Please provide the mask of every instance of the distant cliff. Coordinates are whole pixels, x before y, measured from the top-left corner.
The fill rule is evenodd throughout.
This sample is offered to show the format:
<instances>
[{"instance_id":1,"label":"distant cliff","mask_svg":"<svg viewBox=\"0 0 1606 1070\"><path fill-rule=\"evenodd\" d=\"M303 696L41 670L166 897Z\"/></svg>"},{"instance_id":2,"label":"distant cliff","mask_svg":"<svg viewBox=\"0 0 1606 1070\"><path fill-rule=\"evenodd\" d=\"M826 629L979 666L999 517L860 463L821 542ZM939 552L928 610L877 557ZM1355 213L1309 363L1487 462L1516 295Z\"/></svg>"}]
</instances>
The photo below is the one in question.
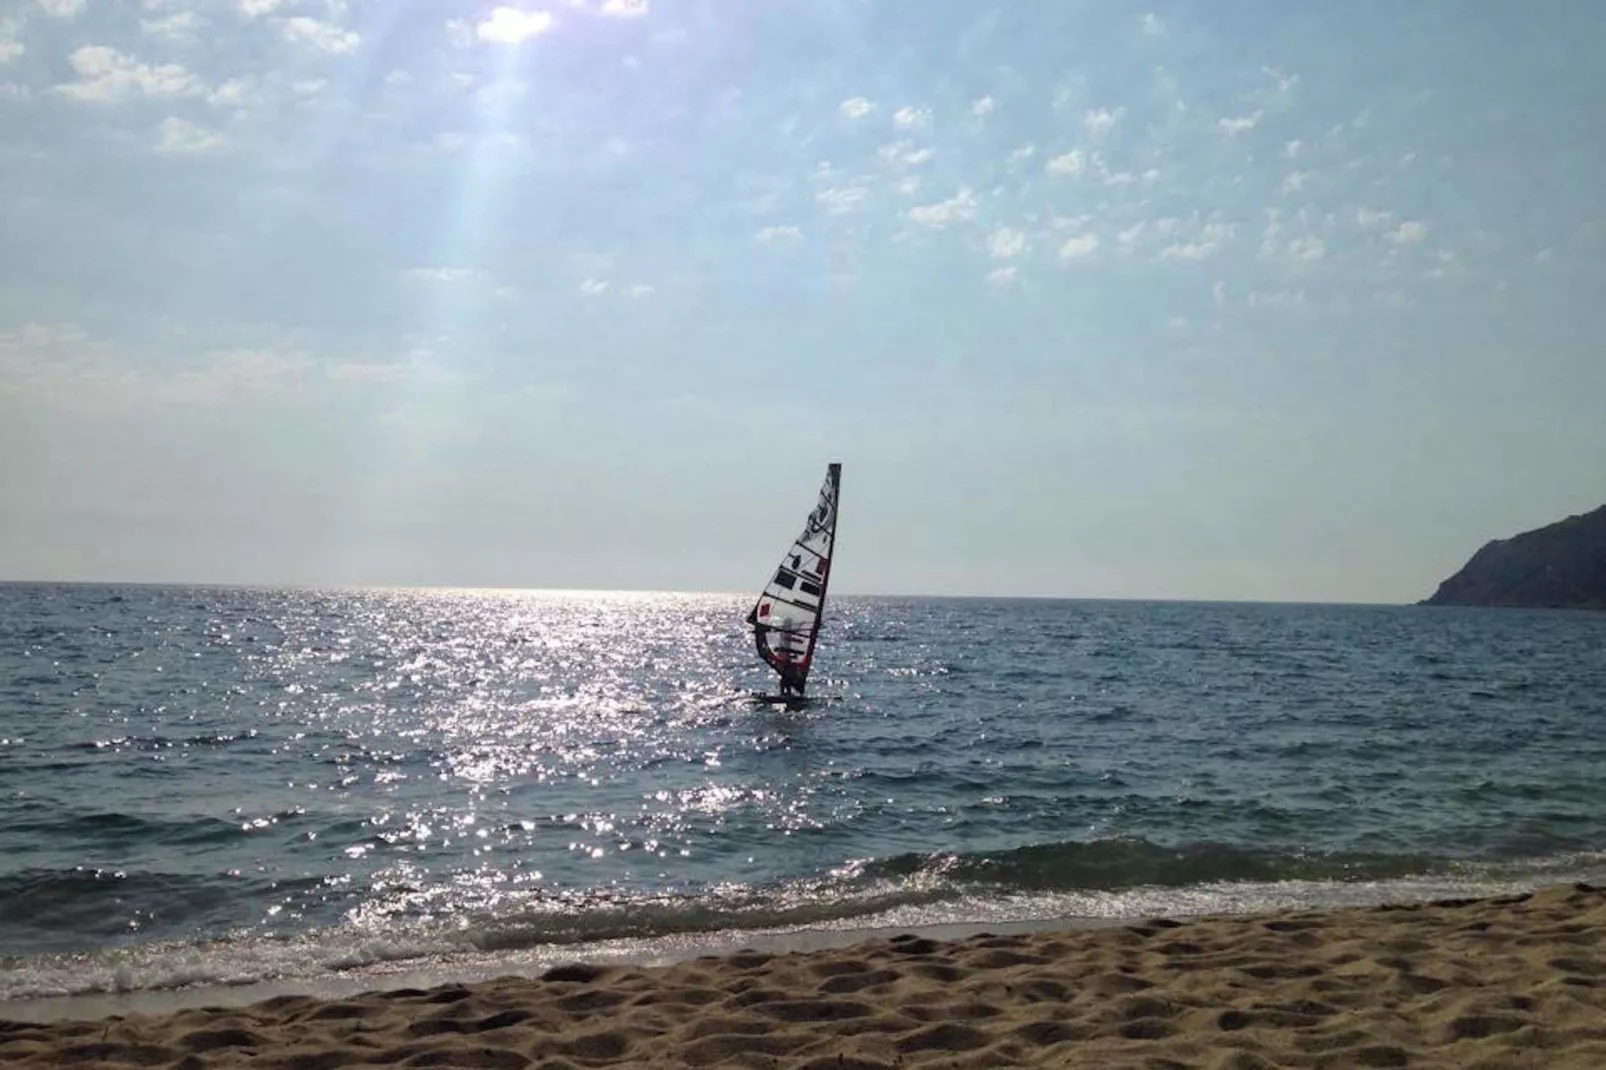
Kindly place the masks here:
<instances>
[{"instance_id":1,"label":"distant cliff","mask_svg":"<svg viewBox=\"0 0 1606 1070\"><path fill-rule=\"evenodd\" d=\"M1586 514L1572 516L1547 526L1486 544L1454 575L1442 582L1434 594L1419 604L1583 608L1606 609L1606 505Z\"/></svg>"}]
</instances>

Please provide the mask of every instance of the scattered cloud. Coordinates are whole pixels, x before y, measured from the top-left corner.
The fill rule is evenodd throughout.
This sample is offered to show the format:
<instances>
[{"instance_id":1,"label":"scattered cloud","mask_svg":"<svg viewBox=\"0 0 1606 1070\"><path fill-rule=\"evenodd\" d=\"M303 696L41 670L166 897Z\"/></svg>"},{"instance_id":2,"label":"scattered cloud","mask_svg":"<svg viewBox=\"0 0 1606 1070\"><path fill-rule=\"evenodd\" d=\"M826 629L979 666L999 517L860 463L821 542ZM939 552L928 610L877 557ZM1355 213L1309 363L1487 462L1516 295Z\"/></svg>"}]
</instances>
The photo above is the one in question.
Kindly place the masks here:
<instances>
[{"instance_id":1,"label":"scattered cloud","mask_svg":"<svg viewBox=\"0 0 1606 1070\"><path fill-rule=\"evenodd\" d=\"M992 232L988 240L989 255L996 259L1009 259L1020 255L1025 252L1028 246L1028 238L1025 232L1016 228L1002 227Z\"/></svg>"},{"instance_id":2,"label":"scattered cloud","mask_svg":"<svg viewBox=\"0 0 1606 1070\"><path fill-rule=\"evenodd\" d=\"M1204 241L1194 241L1190 242L1174 243L1166 247L1160 254L1160 259L1168 261L1200 261L1213 255L1217 248L1216 243Z\"/></svg>"},{"instance_id":3,"label":"scattered cloud","mask_svg":"<svg viewBox=\"0 0 1606 1070\"><path fill-rule=\"evenodd\" d=\"M580 290L584 295L592 297L600 296L608 292L611 284L605 280L589 278L581 281Z\"/></svg>"},{"instance_id":4,"label":"scattered cloud","mask_svg":"<svg viewBox=\"0 0 1606 1070\"><path fill-rule=\"evenodd\" d=\"M869 190L862 186L846 186L827 189L816 194L816 200L829 214L844 214L855 209L868 199Z\"/></svg>"},{"instance_id":5,"label":"scattered cloud","mask_svg":"<svg viewBox=\"0 0 1606 1070\"><path fill-rule=\"evenodd\" d=\"M1081 173L1085 165L1084 154L1079 150L1072 150L1047 161L1045 169L1048 174L1059 176L1072 176Z\"/></svg>"},{"instance_id":6,"label":"scattered cloud","mask_svg":"<svg viewBox=\"0 0 1606 1070\"><path fill-rule=\"evenodd\" d=\"M911 166L917 166L928 162L935 157L935 149L929 146L917 147L907 139L883 146L877 152L881 158L890 162Z\"/></svg>"},{"instance_id":7,"label":"scattered cloud","mask_svg":"<svg viewBox=\"0 0 1606 1070\"><path fill-rule=\"evenodd\" d=\"M1325 257L1326 249L1325 242L1320 238L1313 235L1292 239L1288 244L1288 251L1297 259L1307 261L1319 260Z\"/></svg>"},{"instance_id":8,"label":"scattered cloud","mask_svg":"<svg viewBox=\"0 0 1606 1070\"><path fill-rule=\"evenodd\" d=\"M408 277L420 281L435 283L454 283L482 278L482 273L473 269L459 268L435 267L433 268L414 268L407 272Z\"/></svg>"},{"instance_id":9,"label":"scattered cloud","mask_svg":"<svg viewBox=\"0 0 1606 1070\"><path fill-rule=\"evenodd\" d=\"M1428 226L1420 222L1407 220L1402 222L1398 227L1387 235L1389 241L1397 245L1418 244L1424 240L1428 232Z\"/></svg>"},{"instance_id":10,"label":"scattered cloud","mask_svg":"<svg viewBox=\"0 0 1606 1070\"><path fill-rule=\"evenodd\" d=\"M1154 13L1145 13L1140 20L1141 31L1146 35L1153 36L1163 35L1166 31L1166 22Z\"/></svg>"},{"instance_id":11,"label":"scattered cloud","mask_svg":"<svg viewBox=\"0 0 1606 1070\"><path fill-rule=\"evenodd\" d=\"M1294 171L1285 176L1280 187L1281 194L1285 196L1295 194L1303 191L1306 182L1313 176L1313 172L1307 171Z\"/></svg>"},{"instance_id":12,"label":"scattered cloud","mask_svg":"<svg viewBox=\"0 0 1606 1070\"><path fill-rule=\"evenodd\" d=\"M1101 242L1095 233L1085 233L1071 238L1062 244L1057 255L1063 261L1067 261L1085 258L1095 254Z\"/></svg>"},{"instance_id":13,"label":"scattered cloud","mask_svg":"<svg viewBox=\"0 0 1606 1070\"><path fill-rule=\"evenodd\" d=\"M1364 229L1374 230L1389 226L1394 218L1393 214L1385 210L1362 207L1357 209L1356 216L1357 224Z\"/></svg>"},{"instance_id":14,"label":"scattered cloud","mask_svg":"<svg viewBox=\"0 0 1606 1070\"><path fill-rule=\"evenodd\" d=\"M195 11L182 11L155 18L140 20L141 30L145 35L175 41L193 40L201 20Z\"/></svg>"},{"instance_id":15,"label":"scattered cloud","mask_svg":"<svg viewBox=\"0 0 1606 1070\"><path fill-rule=\"evenodd\" d=\"M1276 83L1276 90L1278 94L1285 96L1292 93L1300 80L1298 74L1290 74L1278 68L1268 66L1263 68L1263 72Z\"/></svg>"},{"instance_id":16,"label":"scattered cloud","mask_svg":"<svg viewBox=\"0 0 1606 1070\"><path fill-rule=\"evenodd\" d=\"M980 118L989 115L996 110L996 102L992 96L988 95L980 98L973 102L969 110L972 116Z\"/></svg>"},{"instance_id":17,"label":"scattered cloud","mask_svg":"<svg viewBox=\"0 0 1606 1070\"><path fill-rule=\"evenodd\" d=\"M279 24L280 32L287 41L306 45L316 50L333 54L346 54L356 51L362 41L360 35L329 22L306 16L296 16L284 19Z\"/></svg>"},{"instance_id":18,"label":"scattered cloud","mask_svg":"<svg viewBox=\"0 0 1606 1070\"><path fill-rule=\"evenodd\" d=\"M932 114L930 108L920 108L912 106L906 106L897 110L893 115L893 123L900 129L913 130L927 128L931 124Z\"/></svg>"},{"instance_id":19,"label":"scattered cloud","mask_svg":"<svg viewBox=\"0 0 1606 1070\"><path fill-rule=\"evenodd\" d=\"M528 12L509 7L495 7L487 18L475 25L474 32L478 40L491 43L514 45L547 32L555 25L555 19L549 12L541 11Z\"/></svg>"},{"instance_id":20,"label":"scattered cloud","mask_svg":"<svg viewBox=\"0 0 1606 1070\"><path fill-rule=\"evenodd\" d=\"M1089 109L1084 118L1084 127L1091 138L1100 138L1106 136L1116 127L1125 112L1125 108L1117 108L1113 110L1107 108Z\"/></svg>"},{"instance_id":21,"label":"scattered cloud","mask_svg":"<svg viewBox=\"0 0 1606 1070\"><path fill-rule=\"evenodd\" d=\"M1012 265L993 268L989 273L987 277L990 284L997 286L1004 286L1014 283L1018 278L1018 268Z\"/></svg>"},{"instance_id":22,"label":"scattered cloud","mask_svg":"<svg viewBox=\"0 0 1606 1070\"><path fill-rule=\"evenodd\" d=\"M839 106L840 114L849 119L859 119L871 113L875 106L869 99L861 96L844 100Z\"/></svg>"},{"instance_id":23,"label":"scattered cloud","mask_svg":"<svg viewBox=\"0 0 1606 1070\"><path fill-rule=\"evenodd\" d=\"M0 18L0 65L8 63L26 53L26 48L19 38L20 24L14 19Z\"/></svg>"},{"instance_id":24,"label":"scattered cloud","mask_svg":"<svg viewBox=\"0 0 1606 1070\"><path fill-rule=\"evenodd\" d=\"M86 0L39 0L39 5L49 16L67 19L74 18L85 10Z\"/></svg>"},{"instance_id":25,"label":"scattered cloud","mask_svg":"<svg viewBox=\"0 0 1606 1070\"><path fill-rule=\"evenodd\" d=\"M1308 303L1306 292L1302 290L1276 290L1274 291L1251 291L1248 297L1248 305L1253 308L1266 308L1289 309L1306 307Z\"/></svg>"},{"instance_id":26,"label":"scattered cloud","mask_svg":"<svg viewBox=\"0 0 1606 1070\"><path fill-rule=\"evenodd\" d=\"M757 241L769 244L800 240L803 235L800 227L793 225L764 226L754 234Z\"/></svg>"},{"instance_id":27,"label":"scattered cloud","mask_svg":"<svg viewBox=\"0 0 1606 1070\"><path fill-rule=\"evenodd\" d=\"M1217 126L1222 133L1228 136L1236 136L1248 132L1257 126L1263 115L1263 111L1257 110L1249 115L1237 117L1225 117L1219 120Z\"/></svg>"},{"instance_id":28,"label":"scattered cloud","mask_svg":"<svg viewBox=\"0 0 1606 1070\"><path fill-rule=\"evenodd\" d=\"M184 67L176 64L149 65L108 46L92 45L79 48L70 55L69 63L80 80L58 86L56 91L79 100L99 102L116 101L130 96L177 97L199 93L202 88L200 80Z\"/></svg>"},{"instance_id":29,"label":"scattered cloud","mask_svg":"<svg viewBox=\"0 0 1606 1070\"><path fill-rule=\"evenodd\" d=\"M941 202L914 207L908 210L907 215L911 221L928 227L943 228L953 223L973 219L978 206L976 196L967 188L961 188L953 197Z\"/></svg>"},{"instance_id":30,"label":"scattered cloud","mask_svg":"<svg viewBox=\"0 0 1606 1070\"><path fill-rule=\"evenodd\" d=\"M1304 142L1298 139L1294 139L1286 142L1284 146L1284 157L1291 160L1299 158L1304 148Z\"/></svg>"},{"instance_id":31,"label":"scattered cloud","mask_svg":"<svg viewBox=\"0 0 1606 1070\"><path fill-rule=\"evenodd\" d=\"M650 13L650 0L604 0L601 6L596 9L598 13L606 16L622 18L633 18L644 17Z\"/></svg>"},{"instance_id":32,"label":"scattered cloud","mask_svg":"<svg viewBox=\"0 0 1606 1070\"><path fill-rule=\"evenodd\" d=\"M271 13L294 2L294 0L238 0L237 5L238 9L247 20L252 20Z\"/></svg>"},{"instance_id":33,"label":"scattered cloud","mask_svg":"<svg viewBox=\"0 0 1606 1070\"><path fill-rule=\"evenodd\" d=\"M251 102L255 87L252 81L242 78L233 78L215 87L207 96L207 102L214 107L223 108L242 108Z\"/></svg>"},{"instance_id":34,"label":"scattered cloud","mask_svg":"<svg viewBox=\"0 0 1606 1070\"><path fill-rule=\"evenodd\" d=\"M206 153L222 148L225 142L219 134L195 123L178 117L168 117L159 124L156 148L158 152L170 155L190 155Z\"/></svg>"}]
</instances>

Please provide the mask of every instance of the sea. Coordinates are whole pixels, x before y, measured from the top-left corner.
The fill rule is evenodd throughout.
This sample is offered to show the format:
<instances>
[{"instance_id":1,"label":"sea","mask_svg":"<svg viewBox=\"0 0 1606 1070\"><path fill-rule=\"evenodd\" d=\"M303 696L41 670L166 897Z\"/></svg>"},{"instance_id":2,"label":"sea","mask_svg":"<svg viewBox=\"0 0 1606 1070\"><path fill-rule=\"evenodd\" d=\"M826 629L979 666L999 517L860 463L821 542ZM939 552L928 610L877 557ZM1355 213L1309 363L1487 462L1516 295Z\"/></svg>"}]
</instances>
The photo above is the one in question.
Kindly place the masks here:
<instances>
[{"instance_id":1,"label":"sea","mask_svg":"<svg viewBox=\"0 0 1606 1070\"><path fill-rule=\"evenodd\" d=\"M1484 895L1606 875L1606 613L1440 607L839 596L828 609L806 705L795 709L755 700L775 688L743 624L748 598L722 594L1 584L0 589L0 1018L151 1008L288 991L319 993L536 971L567 960L661 962L736 948L818 946L891 930L974 931Z\"/></svg>"}]
</instances>

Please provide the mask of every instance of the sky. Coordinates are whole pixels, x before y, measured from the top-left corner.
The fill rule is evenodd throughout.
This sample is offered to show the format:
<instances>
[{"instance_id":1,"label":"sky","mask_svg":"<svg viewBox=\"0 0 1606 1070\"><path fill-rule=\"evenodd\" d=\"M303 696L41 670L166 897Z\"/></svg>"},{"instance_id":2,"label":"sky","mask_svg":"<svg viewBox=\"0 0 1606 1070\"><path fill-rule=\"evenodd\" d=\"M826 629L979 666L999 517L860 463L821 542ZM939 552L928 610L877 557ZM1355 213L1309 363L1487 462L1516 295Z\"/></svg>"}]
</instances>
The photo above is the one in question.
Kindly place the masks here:
<instances>
[{"instance_id":1,"label":"sky","mask_svg":"<svg viewBox=\"0 0 1606 1070\"><path fill-rule=\"evenodd\" d=\"M0 578L756 591L810 510L827 461L844 463L836 592L1386 602L1422 599L1482 544L1606 502L1606 140L1601 134L1606 22L1590 3L1472 0L1290 4L1272 0L1007 0L520 0L3 0L0 4Z\"/></svg>"}]
</instances>

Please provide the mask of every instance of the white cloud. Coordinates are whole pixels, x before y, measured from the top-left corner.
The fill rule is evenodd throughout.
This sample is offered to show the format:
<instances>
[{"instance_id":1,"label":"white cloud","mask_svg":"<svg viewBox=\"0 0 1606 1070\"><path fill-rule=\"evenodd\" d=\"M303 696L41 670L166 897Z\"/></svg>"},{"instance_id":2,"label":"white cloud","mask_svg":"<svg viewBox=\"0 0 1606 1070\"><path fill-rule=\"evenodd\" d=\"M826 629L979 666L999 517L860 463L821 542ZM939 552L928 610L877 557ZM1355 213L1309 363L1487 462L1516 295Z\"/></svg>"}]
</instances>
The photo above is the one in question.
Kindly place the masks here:
<instances>
[{"instance_id":1,"label":"white cloud","mask_svg":"<svg viewBox=\"0 0 1606 1070\"><path fill-rule=\"evenodd\" d=\"M1263 72L1277 83L1277 93L1284 95L1290 94L1300 81L1298 74L1289 74L1276 67L1263 67Z\"/></svg>"},{"instance_id":2,"label":"white cloud","mask_svg":"<svg viewBox=\"0 0 1606 1070\"><path fill-rule=\"evenodd\" d=\"M218 134L193 122L175 117L167 117L158 127L157 151L164 154L177 155L199 154L216 150L224 146L224 139Z\"/></svg>"},{"instance_id":3,"label":"white cloud","mask_svg":"<svg viewBox=\"0 0 1606 1070\"><path fill-rule=\"evenodd\" d=\"M650 295L655 292L655 288L651 285L638 283L630 286L624 290L624 295L632 299L640 299Z\"/></svg>"},{"instance_id":4,"label":"white cloud","mask_svg":"<svg viewBox=\"0 0 1606 1070\"><path fill-rule=\"evenodd\" d=\"M991 270L987 276L989 283L998 286L1008 285L1016 281L1018 277L1018 268L1011 265L998 267Z\"/></svg>"},{"instance_id":5,"label":"white cloud","mask_svg":"<svg viewBox=\"0 0 1606 1070\"><path fill-rule=\"evenodd\" d=\"M298 16L281 20L280 32L286 40L307 45L319 51L335 54L353 53L361 43L361 36L353 31L346 30L334 24L305 16Z\"/></svg>"},{"instance_id":6,"label":"white cloud","mask_svg":"<svg viewBox=\"0 0 1606 1070\"><path fill-rule=\"evenodd\" d=\"M292 0L238 0L237 7L246 19L254 19L272 12L294 1Z\"/></svg>"},{"instance_id":7,"label":"white cloud","mask_svg":"<svg viewBox=\"0 0 1606 1070\"><path fill-rule=\"evenodd\" d=\"M1248 301L1249 307L1262 308L1303 308L1308 303L1305 291L1276 290L1278 291L1251 291Z\"/></svg>"},{"instance_id":8,"label":"white cloud","mask_svg":"<svg viewBox=\"0 0 1606 1070\"><path fill-rule=\"evenodd\" d=\"M482 278L482 273L473 269L461 268L437 267L433 268L414 268L407 272L408 277L418 281L437 283L452 283L472 280Z\"/></svg>"},{"instance_id":9,"label":"white cloud","mask_svg":"<svg viewBox=\"0 0 1606 1070\"><path fill-rule=\"evenodd\" d=\"M475 25L475 35L479 40L499 44L516 44L549 31L556 22L551 14L543 11L528 12L509 7L497 7L492 10L489 17Z\"/></svg>"},{"instance_id":10,"label":"white cloud","mask_svg":"<svg viewBox=\"0 0 1606 1070\"><path fill-rule=\"evenodd\" d=\"M234 78L227 81L218 86L208 94L207 101L211 106L223 108L232 107L237 108L246 106L250 101L254 86L249 79Z\"/></svg>"},{"instance_id":11,"label":"white cloud","mask_svg":"<svg viewBox=\"0 0 1606 1070\"><path fill-rule=\"evenodd\" d=\"M996 103L993 97L986 95L973 102L970 109L972 115L979 118L987 116L996 110Z\"/></svg>"},{"instance_id":12,"label":"white cloud","mask_svg":"<svg viewBox=\"0 0 1606 1070\"><path fill-rule=\"evenodd\" d=\"M878 151L880 157L890 162L913 166L924 164L934 158L935 150L930 147L916 148L911 141L902 140L881 147Z\"/></svg>"},{"instance_id":13,"label":"white cloud","mask_svg":"<svg viewBox=\"0 0 1606 1070\"><path fill-rule=\"evenodd\" d=\"M140 20L141 31L146 35L178 41L192 39L200 21L199 17L194 11L182 11L157 18Z\"/></svg>"},{"instance_id":14,"label":"white cloud","mask_svg":"<svg viewBox=\"0 0 1606 1070\"><path fill-rule=\"evenodd\" d=\"M1052 175L1067 176L1079 174L1084 169L1084 156L1080 150L1073 150L1062 155L1049 159L1045 166L1046 172Z\"/></svg>"},{"instance_id":15,"label":"white cloud","mask_svg":"<svg viewBox=\"0 0 1606 1070\"><path fill-rule=\"evenodd\" d=\"M869 192L864 186L850 186L846 187L835 187L816 193L816 201L822 205L829 214L842 214L853 210L868 198Z\"/></svg>"},{"instance_id":16,"label":"white cloud","mask_svg":"<svg viewBox=\"0 0 1606 1070\"><path fill-rule=\"evenodd\" d=\"M1124 113L1125 108L1119 108L1112 110L1105 108L1088 110L1084 118L1084 126L1090 137L1098 138L1107 135L1119 122Z\"/></svg>"},{"instance_id":17,"label":"white cloud","mask_svg":"<svg viewBox=\"0 0 1606 1070\"><path fill-rule=\"evenodd\" d=\"M922 186L922 181L919 175L911 175L898 180L894 185L894 190L899 194L905 196L911 196L919 191Z\"/></svg>"},{"instance_id":18,"label":"white cloud","mask_svg":"<svg viewBox=\"0 0 1606 1070\"><path fill-rule=\"evenodd\" d=\"M1236 136L1254 129L1258 124L1263 114L1261 110L1257 110L1248 116L1222 118L1218 122L1218 129L1224 134L1231 136Z\"/></svg>"},{"instance_id":19,"label":"white cloud","mask_svg":"<svg viewBox=\"0 0 1606 1070\"><path fill-rule=\"evenodd\" d=\"M1153 13L1147 13L1142 16L1140 25L1143 33L1152 36L1163 35L1166 31L1166 24L1159 16Z\"/></svg>"},{"instance_id":20,"label":"white cloud","mask_svg":"<svg viewBox=\"0 0 1606 1070\"><path fill-rule=\"evenodd\" d=\"M1214 254L1217 248L1216 243L1205 241L1175 243L1165 248L1160 255L1162 260L1191 262L1203 260Z\"/></svg>"},{"instance_id":21,"label":"white cloud","mask_svg":"<svg viewBox=\"0 0 1606 1070\"><path fill-rule=\"evenodd\" d=\"M1012 151L1007 158L1007 165L1012 169L1018 167L1031 159L1037 153L1034 145L1028 144Z\"/></svg>"},{"instance_id":22,"label":"white cloud","mask_svg":"<svg viewBox=\"0 0 1606 1070\"><path fill-rule=\"evenodd\" d=\"M930 125L932 114L930 109L907 106L897 110L893 115L893 122L899 129L923 129Z\"/></svg>"},{"instance_id":23,"label":"white cloud","mask_svg":"<svg viewBox=\"0 0 1606 1070\"><path fill-rule=\"evenodd\" d=\"M802 239L802 232L800 228L794 225L781 225L779 226L765 226L755 233L755 239L763 243L771 244Z\"/></svg>"},{"instance_id":24,"label":"white cloud","mask_svg":"<svg viewBox=\"0 0 1606 1070\"><path fill-rule=\"evenodd\" d=\"M650 5L649 0L604 0L603 4L597 9L600 14L612 17L627 18L643 17L649 14Z\"/></svg>"},{"instance_id":25,"label":"white cloud","mask_svg":"<svg viewBox=\"0 0 1606 1070\"><path fill-rule=\"evenodd\" d=\"M973 193L967 188L961 188L951 199L933 204L914 207L908 210L907 215L912 222L936 228L945 227L952 223L972 219L976 213L977 201Z\"/></svg>"},{"instance_id":26,"label":"white cloud","mask_svg":"<svg viewBox=\"0 0 1606 1070\"><path fill-rule=\"evenodd\" d=\"M291 89L297 96L305 98L316 96L327 87L327 80L321 79L306 79L294 81L291 85Z\"/></svg>"},{"instance_id":27,"label":"white cloud","mask_svg":"<svg viewBox=\"0 0 1606 1070\"><path fill-rule=\"evenodd\" d=\"M1025 252L1028 245L1027 235L1019 229L1004 227L996 230L989 236L988 245L990 255L997 259L1010 259Z\"/></svg>"},{"instance_id":28,"label":"white cloud","mask_svg":"<svg viewBox=\"0 0 1606 1070\"><path fill-rule=\"evenodd\" d=\"M1284 148L1284 156L1288 159L1295 159L1299 157L1303 150L1304 144L1300 139L1295 139L1286 142Z\"/></svg>"},{"instance_id":29,"label":"white cloud","mask_svg":"<svg viewBox=\"0 0 1606 1070\"><path fill-rule=\"evenodd\" d=\"M1313 172L1307 171L1295 171L1286 175L1282 182L1280 190L1284 196L1301 192L1307 180L1312 177Z\"/></svg>"},{"instance_id":30,"label":"white cloud","mask_svg":"<svg viewBox=\"0 0 1606 1070\"><path fill-rule=\"evenodd\" d=\"M1141 237L1147 228L1147 223L1141 220L1130 227L1117 232L1117 243L1123 251L1129 251Z\"/></svg>"},{"instance_id":31,"label":"white cloud","mask_svg":"<svg viewBox=\"0 0 1606 1070\"><path fill-rule=\"evenodd\" d=\"M69 62L81 80L56 87L57 91L80 100L103 102L118 100L131 95L146 95L156 97L175 97L196 94L202 88L199 78L178 64L147 65L108 46L93 45L81 47L71 54Z\"/></svg>"},{"instance_id":32,"label":"white cloud","mask_svg":"<svg viewBox=\"0 0 1606 1070\"><path fill-rule=\"evenodd\" d=\"M1100 242L1097 234L1087 233L1070 238L1061 245L1058 254L1059 258L1066 261L1088 257L1095 253L1099 246Z\"/></svg>"},{"instance_id":33,"label":"white cloud","mask_svg":"<svg viewBox=\"0 0 1606 1070\"><path fill-rule=\"evenodd\" d=\"M609 291L610 285L608 281L591 278L584 280L580 285L581 292L587 296L599 296Z\"/></svg>"},{"instance_id":34,"label":"white cloud","mask_svg":"<svg viewBox=\"0 0 1606 1070\"><path fill-rule=\"evenodd\" d=\"M1357 210L1356 216L1357 224L1364 229L1377 229L1388 226L1393 220L1393 214L1386 210L1374 209L1362 207Z\"/></svg>"},{"instance_id":35,"label":"white cloud","mask_svg":"<svg viewBox=\"0 0 1606 1070\"><path fill-rule=\"evenodd\" d=\"M1322 259L1325 255L1325 243L1321 238L1314 236L1307 236L1290 240L1288 247L1290 253L1298 259L1309 261Z\"/></svg>"},{"instance_id":36,"label":"white cloud","mask_svg":"<svg viewBox=\"0 0 1606 1070\"><path fill-rule=\"evenodd\" d=\"M362 383L384 383L397 381L406 377L409 371L408 365L403 363L345 362L327 366L324 373L328 379L335 382Z\"/></svg>"},{"instance_id":37,"label":"white cloud","mask_svg":"<svg viewBox=\"0 0 1606 1070\"><path fill-rule=\"evenodd\" d=\"M858 119L864 117L874 110L875 105L867 98L860 96L844 100L839 106L840 114L849 119Z\"/></svg>"},{"instance_id":38,"label":"white cloud","mask_svg":"<svg viewBox=\"0 0 1606 1070\"><path fill-rule=\"evenodd\" d=\"M1429 228L1421 222L1408 220L1401 223L1398 228L1388 234L1388 240L1398 245L1413 244L1420 244L1425 238Z\"/></svg>"},{"instance_id":39,"label":"white cloud","mask_svg":"<svg viewBox=\"0 0 1606 1070\"><path fill-rule=\"evenodd\" d=\"M80 14L85 8L85 0L39 0L39 5L48 15L59 18L73 18Z\"/></svg>"},{"instance_id":40,"label":"white cloud","mask_svg":"<svg viewBox=\"0 0 1606 1070\"><path fill-rule=\"evenodd\" d=\"M26 48L18 38L20 26L17 21L9 19L0 19L0 64L5 64L25 54Z\"/></svg>"}]
</instances>

